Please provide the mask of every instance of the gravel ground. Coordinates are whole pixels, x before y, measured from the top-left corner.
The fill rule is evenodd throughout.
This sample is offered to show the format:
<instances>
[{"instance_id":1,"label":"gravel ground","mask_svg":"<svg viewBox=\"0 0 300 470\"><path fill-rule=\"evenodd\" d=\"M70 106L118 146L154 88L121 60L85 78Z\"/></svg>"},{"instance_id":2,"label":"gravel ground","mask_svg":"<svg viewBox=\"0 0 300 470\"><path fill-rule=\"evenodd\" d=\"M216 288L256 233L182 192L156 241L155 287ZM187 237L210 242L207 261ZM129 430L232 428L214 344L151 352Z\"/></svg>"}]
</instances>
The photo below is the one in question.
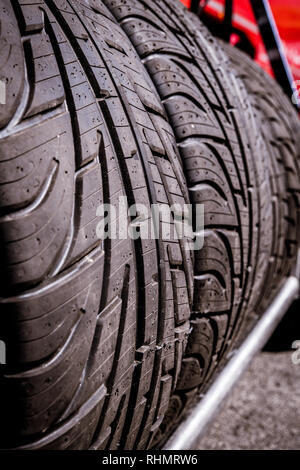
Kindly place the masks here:
<instances>
[{"instance_id":1,"label":"gravel ground","mask_svg":"<svg viewBox=\"0 0 300 470\"><path fill-rule=\"evenodd\" d=\"M278 449L300 449L300 365L293 364L291 358L293 350L286 352L262 352L254 359L249 369L235 388L217 418L204 437L198 444L197 449L217 450L226 449L261 449L265 450Z\"/></svg>"}]
</instances>

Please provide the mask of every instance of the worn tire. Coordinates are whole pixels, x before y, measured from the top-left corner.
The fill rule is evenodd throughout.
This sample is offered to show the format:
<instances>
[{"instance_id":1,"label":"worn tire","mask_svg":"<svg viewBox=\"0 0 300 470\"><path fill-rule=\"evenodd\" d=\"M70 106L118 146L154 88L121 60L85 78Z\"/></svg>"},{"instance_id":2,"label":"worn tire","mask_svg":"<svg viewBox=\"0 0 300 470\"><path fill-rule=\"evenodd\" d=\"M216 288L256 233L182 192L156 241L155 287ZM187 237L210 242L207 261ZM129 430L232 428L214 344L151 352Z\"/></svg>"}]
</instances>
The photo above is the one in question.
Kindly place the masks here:
<instances>
[{"instance_id":1,"label":"worn tire","mask_svg":"<svg viewBox=\"0 0 300 470\"><path fill-rule=\"evenodd\" d=\"M226 55L197 17L189 12L177 1L155 0L150 2L131 0L103 0L118 20L142 59L159 93L174 131L188 184L191 202L205 204L204 232L205 240L203 249L195 253L195 274L193 312L191 323L191 331L177 386L165 418L152 444L159 447L174 428L197 393L204 391L231 351L262 312L287 269L282 270L282 247L286 240L286 230L277 243L284 215L275 216L273 212L274 201L273 178L267 146L260 129L261 125L246 89L238 74L234 73ZM295 260L294 251L289 258ZM276 275L272 274L276 265Z\"/></svg>"},{"instance_id":2,"label":"worn tire","mask_svg":"<svg viewBox=\"0 0 300 470\"><path fill-rule=\"evenodd\" d=\"M295 264L295 256L299 246L300 238L300 121L296 111L279 85L246 54L237 48L222 42L222 46L229 57L233 66L246 86L252 105L256 112L257 118L261 124L261 130L268 149L272 179L272 199L273 211L279 221L276 225L280 231L276 236L272 254L274 261L273 277L279 280L290 273Z\"/></svg>"},{"instance_id":3,"label":"worn tire","mask_svg":"<svg viewBox=\"0 0 300 470\"><path fill-rule=\"evenodd\" d=\"M7 81L7 107L0 109L1 193L1 329L7 348L7 363L1 375L1 425L5 438L3 447L24 449L141 449L162 444L198 391L203 391L235 345L269 301L261 292L266 285L271 295L284 272L279 254L277 275L272 277L276 239L282 214L277 217L271 207L274 194L267 144L260 132L260 123L241 78L232 72L225 54L197 18L173 0L171 9L167 0L149 2L129 0L41 0L37 2L4 0L0 19L6 26L4 43L14 51L7 57L3 46L1 77ZM194 266L184 240L99 240L96 235L97 219L96 208L102 203L117 204L118 196L127 196L130 204L175 203L202 203L205 207L204 249L194 252Z\"/></svg>"},{"instance_id":4,"label":"worn tire","mask_svg":"<svg viewBox=\"0 0 300 470\"><path fill-rule=\"evenodd\" d=\"M132 448L137 439L141 447L146 447L163 417L178 376L188 330L193 288L192 262L183 239L163 240L161 234L157 240L99 240L97 236L97 207L105 202L117 206L118 196L127 196L129 204L178 203L181 207L189 199L173 133L154 87L130 42L100 0L93 8L83 1L48 0L36 2L3 0L1 4L1 79L7 82L7 106L1 108L0 152L1 315L0 323L1 339L6 345L6 366L1 366L0 401L2 448L35 449L77 449Z\"/></svg>"}]
</instances>

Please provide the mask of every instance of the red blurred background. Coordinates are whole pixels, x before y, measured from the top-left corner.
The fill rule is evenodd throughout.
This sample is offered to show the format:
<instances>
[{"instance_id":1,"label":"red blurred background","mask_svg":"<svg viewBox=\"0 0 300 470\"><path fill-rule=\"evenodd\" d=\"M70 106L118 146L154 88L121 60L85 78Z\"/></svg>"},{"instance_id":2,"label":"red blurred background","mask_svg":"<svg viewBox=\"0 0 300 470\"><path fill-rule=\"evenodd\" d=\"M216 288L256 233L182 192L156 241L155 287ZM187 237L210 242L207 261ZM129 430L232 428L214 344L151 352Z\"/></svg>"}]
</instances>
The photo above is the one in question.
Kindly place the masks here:
<instances>
[{"instance_id":1,"label":"red blurred background","mask_svg":"<svg viewBox=\"0 0 300 470\"><path fill-rule=\"evenodd\" d=\"M284 49L294 77L295 81L299 80L298 89L300 88L300 0L268 0L283 44ZM259 32L251 7L249 0L234 0L233 5L233 27L245 33L254 48L254 58L266 71L272 75L272 72L264 45L261 39ZM218 21L222 21L224 14L224 6L225 0L209 0L208 4L205 8L205 13L210 15ZM240 39L234 32L229 40L234 44ZM181 0L189 9L191 0Z\"/></svg>"}]
</instances>

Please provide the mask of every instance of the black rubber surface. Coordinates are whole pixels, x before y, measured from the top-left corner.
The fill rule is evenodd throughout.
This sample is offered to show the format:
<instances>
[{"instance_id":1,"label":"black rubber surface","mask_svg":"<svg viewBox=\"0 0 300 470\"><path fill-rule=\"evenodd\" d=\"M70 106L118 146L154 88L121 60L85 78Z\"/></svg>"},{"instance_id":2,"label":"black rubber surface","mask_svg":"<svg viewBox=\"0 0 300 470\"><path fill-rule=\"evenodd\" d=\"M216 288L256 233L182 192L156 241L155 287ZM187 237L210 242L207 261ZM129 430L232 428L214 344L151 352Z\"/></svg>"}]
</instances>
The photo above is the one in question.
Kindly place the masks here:
<instances>
[{"instance_id":1,"label":"black rubber surface","mask_svg":"<svg viewBox=\"0 0 300 470\"><path fill-rule=\"evenodd\" d=\"M189 200L172 130L166 119L164 110L141 62L127 38L100 1L93 7L82 1L21 1L5 1L1 6L1 18L3 41L10 41L17 70L9 87L8 105L5 110L0 133L1 171L1 332L7 346L7 364L1 376L1 428L5 447L60 449L132 447L137 439L144 447L162 419L179 372L183 347L188 332L193 283L192 262L180 240L98 240L95 230L100 219L95 214L100 203L117 204L119 196L127 196L129 204L142 203L149 207L153 203L183 204ZM4 66L1 71L11 81L11 68ZM5 60L6 49L0 49ZM26 78L20 91L22 76Z\"/></svg>"},{"instance_id":2,"label":"black rubber surface","mask_svg":"<svg viewBox=\"0 0 300 470\"><path fill-rule=\"evenodd\" d=\"M122 1L104 0L123 28L136 48L157 88L175 134L189 188L191 202L205 205L205 241L203 249L195 253L195 265L194 274L195 284L191 331L175 394L171 398L169 409L153 444L157 445L166 438L195 394L206 387L213 374L237 342L237 336L242 337L266 305L284 274L288 273L295 258L295 251L287 247L296 248L295 238L290 242L287 227L289 223L287 213L277 213L275 209L287 198L287 187L279 187L271 167L274 157L270 158L267 144L261 131L261 122L241 80L234 72L224 53L195 15L190 14L180 3L155 0L150 2L130 0ZM295 217L296 210L290 209Z\"/></svg>"},{"instance_id":3,"label":"black rubber surface","mask_svg":"<svg viewBox=\"0 0 300 470\"><path fill-rule=\"evenodd\" d=\"M295 146L288 123L284 130L287 136L277 157L268 147L284 140L274 124L271 139L265 139L264 117L243 84L241 73L236 74L222 49L196 17L188 13L178 1L90 0L2 0L0 12L1 30L0 77L7 82L7 106L0 108L0 171L1 305L0 330L7 347L7 365L2 367L0 379L0 424L4 448L39 449L141 449L161 445L198 391L203 391L232 348L257 318L284 275L290 271L296 253L299 177L293 177ZM204 248L190 254L184 239L160 239L109 239L99 241L97 207L105 202L116 206L120 197L127 196L129 204L180 204L205 204ZM291 117L294 132L299 132L296 117Z\"/></svg>"},{"instance_id":4,"label":"black rubber surface","mask_svg":"<svg viewBox=\"0 0 300 470\"><path fill-rule=\"evenodd\" d=\"M237 72L245 84L257 117L260 121L263 138L267 145L270 162L270 169L272 177L273 211L278 221L276 225L279 231L275 239L276 243L273 248L273 256L274 260L273 277L277 275L278 279L290 272L295 260L295 253L298 247L300 238L300 128L299 118L294 108L278 84L244 53L238 49L222 43L224 48Z\"/></svg>"}]
</instances>

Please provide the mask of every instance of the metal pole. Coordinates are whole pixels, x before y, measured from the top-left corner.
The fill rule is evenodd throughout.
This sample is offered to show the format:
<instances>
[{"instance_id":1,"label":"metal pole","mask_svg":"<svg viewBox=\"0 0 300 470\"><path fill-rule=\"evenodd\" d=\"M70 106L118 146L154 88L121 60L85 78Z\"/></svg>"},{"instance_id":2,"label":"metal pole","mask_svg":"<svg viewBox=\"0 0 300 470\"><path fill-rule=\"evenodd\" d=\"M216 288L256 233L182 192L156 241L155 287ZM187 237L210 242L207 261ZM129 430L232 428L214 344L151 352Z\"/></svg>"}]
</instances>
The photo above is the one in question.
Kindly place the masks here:
<instances>
[{"instance_id":1,"label":"metal pole","mask_svg":"<svg viewBox=\"0 0 300 470\"><path fill-rule=\"evenodd\" d=\"M223 25L223 30L222 34L223 38L226 42L229 42L232 31L232 25L233 5L233 0L225 0L225 7Z\"/></svg>"},{"instance_id":2,"label":"metal pole","mask_svg":"<svg viewBox=\"0 0 300 470\"><path fill-rule=\"evenodd\" d=\"M256 353L260 351L267 341L293 301L299 296L299 279L295 276L290 276L285 282L273 301L251 332L232 358L225 367L202 400L195 406L182 424L177 429L166 444L164 450L184 450L193 449L199 438L203 433L207 426L213 419L223 401L246 369Z\"/></svg>"},{"instance_id":3,"label":"metal pole","mask_svg":"<svg viewBox=\"0 0 300 470\"><path fill-rule=\"evenodd\" d=\"M191 11L197 14L198 12L199 4L200 0L191 0L191 4L190 9Z\"/></svg>"},{"instance_id":4,"label":"metal pole","mask_svg":"<svg viewBox=\"0 0 300 470\"><path fill-rule=\"evenodd\" d=\"M251 6L257 22L273 71L276 79L290 99L297 88L294 84L293 74L292 73L287 59L282 44L269 2L268 0L250 0ZM296 106L298 110L300 105L298 104Z\"/></svg>"}]
</instances>

